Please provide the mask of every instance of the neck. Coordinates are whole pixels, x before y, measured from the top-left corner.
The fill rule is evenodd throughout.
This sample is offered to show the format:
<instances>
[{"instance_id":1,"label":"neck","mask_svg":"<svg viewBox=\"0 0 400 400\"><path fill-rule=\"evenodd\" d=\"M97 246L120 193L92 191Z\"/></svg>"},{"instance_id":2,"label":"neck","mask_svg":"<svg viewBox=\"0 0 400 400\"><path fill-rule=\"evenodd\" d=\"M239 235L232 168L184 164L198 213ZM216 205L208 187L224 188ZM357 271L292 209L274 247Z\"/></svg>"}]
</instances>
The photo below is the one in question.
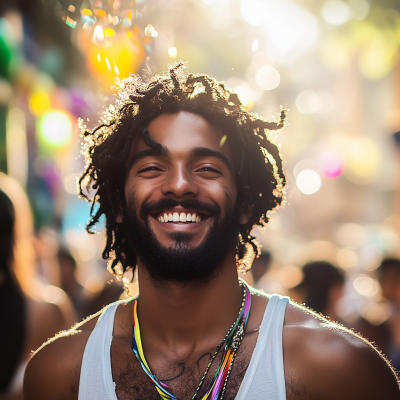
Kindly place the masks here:
<instances>
[{"instance_id":1,"label":"neck","mask_svg":"<svg viewBox=\"0 0 400 400\"><path fill-rule=\"evenodd\" d=\"M151 341L152 345L159 345L173 350L177 348L195 348L205 341L222 339L232 323L237 318L242 298L242 292L238 280L234 254L229 253L220 267L219 273L206 283L156 283L152 280L147 271L139 262L138 269L140 288L140 299L138 303L138 316L144 344Z\"/></svg>"}]
</instances>

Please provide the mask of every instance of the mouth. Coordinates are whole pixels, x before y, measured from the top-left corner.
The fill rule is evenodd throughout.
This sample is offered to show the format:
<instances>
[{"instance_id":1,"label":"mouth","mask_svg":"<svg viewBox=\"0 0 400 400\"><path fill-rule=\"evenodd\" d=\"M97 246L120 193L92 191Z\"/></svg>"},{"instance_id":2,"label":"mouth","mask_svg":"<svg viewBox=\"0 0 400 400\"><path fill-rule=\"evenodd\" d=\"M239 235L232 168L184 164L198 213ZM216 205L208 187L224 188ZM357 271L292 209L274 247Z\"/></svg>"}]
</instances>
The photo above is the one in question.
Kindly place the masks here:
<instances>
[{"instance_id":1,"label":"mouth","mask_svg":"<svg viewBox=\"0 0 400 400\"><path fill-rule=\"evenodd\" d=\"M182 212L184 211L173 209L169 210L165 210L157 213L151 216L160 222L164 223L185 224L195 224L203 221L209 218L210 216L202 212L195 211L191 210Z\"/></svg>"}]
</instances>

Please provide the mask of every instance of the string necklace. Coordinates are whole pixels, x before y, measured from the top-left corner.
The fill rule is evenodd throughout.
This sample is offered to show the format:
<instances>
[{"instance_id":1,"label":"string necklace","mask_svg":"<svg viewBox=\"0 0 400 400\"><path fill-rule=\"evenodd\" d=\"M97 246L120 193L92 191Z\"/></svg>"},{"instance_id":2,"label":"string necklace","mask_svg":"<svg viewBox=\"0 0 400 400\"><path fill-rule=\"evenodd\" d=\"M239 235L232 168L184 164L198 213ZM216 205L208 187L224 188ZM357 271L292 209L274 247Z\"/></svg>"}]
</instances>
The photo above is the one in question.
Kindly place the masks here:
<instances>
[{"instance_id":1,"label":"string necklace","mask_svg":"<svg viewBox=\"0 0 400 400\"><path fill-rule=\"evenodd\" d=\"M213 362L222 346L224 346L221 361L217 368L215 375L201 400L220 400L223 398L234 360L237 352L242 341L249 317L251 304L251 296L249 288L247 284L244 280L240 279L243 292L243 297L238 316L229 329L222 341L216 348L215 352L210 360L202 377L192 398L195 399ZM139 323L137 312L138 297L136 298L133 307L133 332L132 349L139 361L144 371L154 383L161 400L178 400L175 396L168 391L169 386L160 380L152 373L144 355L141 339Z\"/></svg>"}]
</instances>

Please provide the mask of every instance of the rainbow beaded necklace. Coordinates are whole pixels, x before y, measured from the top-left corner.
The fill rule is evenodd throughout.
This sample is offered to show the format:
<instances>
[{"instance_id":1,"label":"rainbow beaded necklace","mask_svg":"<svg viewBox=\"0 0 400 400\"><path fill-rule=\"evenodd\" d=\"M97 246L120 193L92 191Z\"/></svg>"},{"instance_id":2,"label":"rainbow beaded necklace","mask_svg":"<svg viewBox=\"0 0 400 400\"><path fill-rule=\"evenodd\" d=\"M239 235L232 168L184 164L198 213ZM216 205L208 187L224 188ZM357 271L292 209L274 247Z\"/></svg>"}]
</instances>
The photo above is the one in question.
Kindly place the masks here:
<instances>
[{"instance_id":1,"label":"rainbow beaded necklace","mask_svg":"<svg viewBox=\"0 0 400 400\"><path fill-rule=\"evenodd\" d=\"M236 354L242 341L249 317L251 305L251 296L249 288L245 280L239 279L243 289L243 298L237 319L231 326L221 343L217 346L216 350L209 363L192 398L194 400L198 393L204 381L205 377L220 349L225 344L221 360L213 379L201 400L221 400L224 394L228 380ZM133 308L133 332L132 349L139 361L144 371L148 375L155 385L161 400L178 400L175 396L168 391L169 387L161 381L152 373L144 355L141 339L139 323L137 311L138 298L135 298Z\"/></svg>"}]
</instances>

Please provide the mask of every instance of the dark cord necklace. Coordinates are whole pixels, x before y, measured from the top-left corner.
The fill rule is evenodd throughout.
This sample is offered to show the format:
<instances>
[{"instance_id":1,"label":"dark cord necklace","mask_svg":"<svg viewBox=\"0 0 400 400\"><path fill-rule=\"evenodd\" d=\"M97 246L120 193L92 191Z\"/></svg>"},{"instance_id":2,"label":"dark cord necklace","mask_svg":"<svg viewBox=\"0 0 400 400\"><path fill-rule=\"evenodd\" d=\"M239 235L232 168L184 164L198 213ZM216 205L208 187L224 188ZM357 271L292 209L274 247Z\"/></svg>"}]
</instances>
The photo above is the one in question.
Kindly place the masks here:
<instances>
[{"instance_id":1,"label":"dark cord necklace","mask_svg":"<svg viewBox=\"0 0 400 400\"><path fill-rule=\"evenodd\" d=\"M222 341L217 347L212 357L209 362L203 375L192 398L194 400L198 394L201 388L207 374L220 349L223 347L223 352L221 360L213 379L201 400L221 400L225 393L226 387L236 355L244 336L244 332L247 324L251 306L251 296L249 288L245 281L240 280L243 292L243 298L238 317L229 329ZM137 312L137 298L133 306L133 333L132 348L143 369L153 382L162 400L178 400L175 396L168 391L169 387L152 373L148 364L145 358L141 341L139 322Z\"/></svg>"}]
</instances>

